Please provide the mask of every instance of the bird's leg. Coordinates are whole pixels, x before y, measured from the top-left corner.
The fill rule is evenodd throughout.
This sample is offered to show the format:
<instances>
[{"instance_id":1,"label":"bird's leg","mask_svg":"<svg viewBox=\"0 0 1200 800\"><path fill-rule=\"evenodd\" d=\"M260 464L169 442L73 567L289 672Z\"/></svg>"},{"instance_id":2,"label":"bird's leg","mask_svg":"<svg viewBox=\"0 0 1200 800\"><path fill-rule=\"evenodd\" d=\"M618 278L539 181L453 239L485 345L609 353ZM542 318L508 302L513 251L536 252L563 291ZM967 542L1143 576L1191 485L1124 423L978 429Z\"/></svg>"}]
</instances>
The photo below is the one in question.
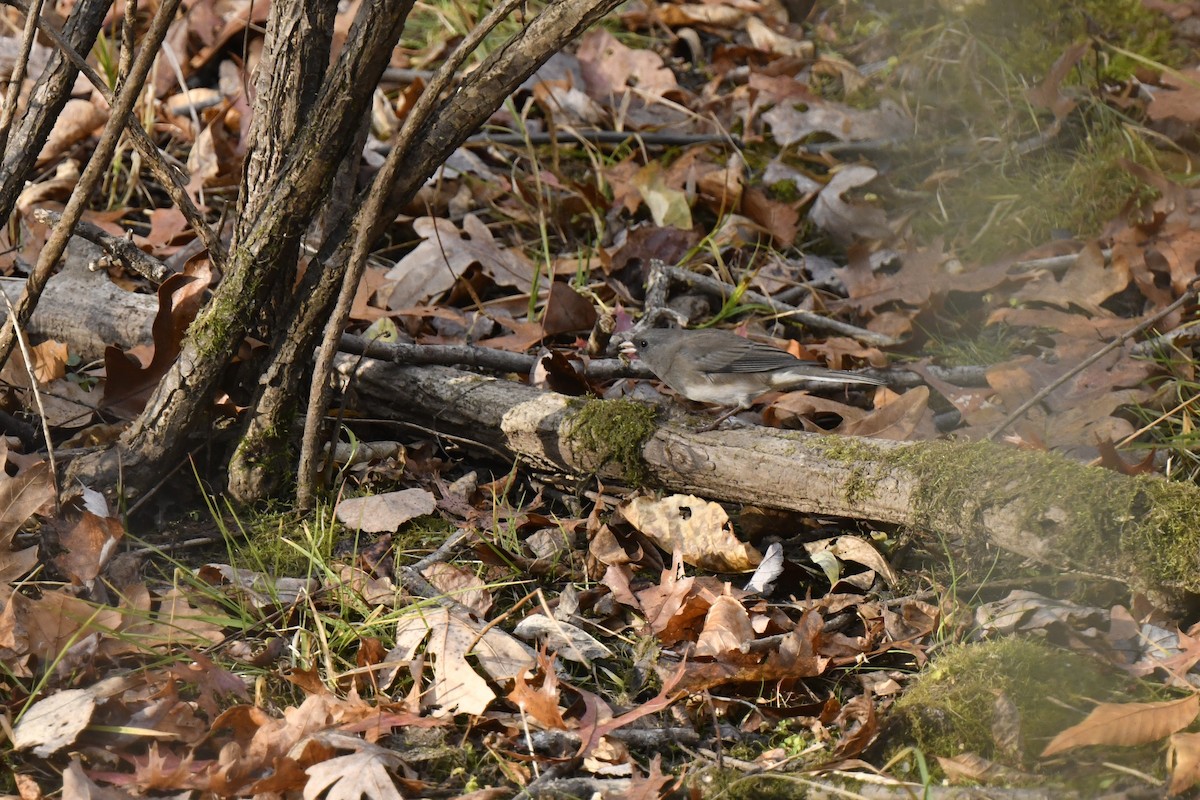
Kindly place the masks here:
<instances>
[{"instance_id":1,"label":"bird's leg","mask_svg":"<svg viewBox=\"0 0 1200 800\"><path fill-rule=\"evenodd\" d=\"M731 408L716 418L716 420L698 429L697 432L707 432L715 429L723 422L735 414L748 409L751 406L748 404L741 404Z\"/></svg>"}]
</instances>

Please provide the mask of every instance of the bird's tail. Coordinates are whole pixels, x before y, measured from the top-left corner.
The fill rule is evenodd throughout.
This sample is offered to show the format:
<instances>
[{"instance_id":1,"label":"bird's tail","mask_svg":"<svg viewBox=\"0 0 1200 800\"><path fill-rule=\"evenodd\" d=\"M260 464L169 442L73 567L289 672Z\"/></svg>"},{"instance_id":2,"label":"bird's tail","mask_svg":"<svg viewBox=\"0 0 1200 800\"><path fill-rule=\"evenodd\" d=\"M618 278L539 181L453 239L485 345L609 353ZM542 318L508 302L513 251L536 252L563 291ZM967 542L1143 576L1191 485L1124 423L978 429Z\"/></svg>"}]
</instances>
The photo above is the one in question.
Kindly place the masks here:
<instances>
[{"instance_id":1,"label":"bird's tail","mask_svg":"<svg viewBox=\"0 0 1200 800\"><path fill-rule=\"evenodd\" d=\"M840 384L886 385L887 381L875 377L843 371L834 370L818 367L806 367L802 369L779 371L772 376L772 388L778 390L786 390L801 387L809 383Z\"/></svg>"}]
</instances>

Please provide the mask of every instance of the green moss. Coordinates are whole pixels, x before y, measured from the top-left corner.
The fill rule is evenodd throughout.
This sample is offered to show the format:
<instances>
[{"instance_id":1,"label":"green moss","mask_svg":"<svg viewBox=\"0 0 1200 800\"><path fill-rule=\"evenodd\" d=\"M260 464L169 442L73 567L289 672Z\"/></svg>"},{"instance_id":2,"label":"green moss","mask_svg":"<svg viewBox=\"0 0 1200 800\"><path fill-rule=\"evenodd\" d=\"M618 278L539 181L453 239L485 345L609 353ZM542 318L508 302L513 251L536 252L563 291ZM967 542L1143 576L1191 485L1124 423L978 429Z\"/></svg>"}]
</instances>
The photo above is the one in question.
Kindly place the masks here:
<instances>
[{"instance_id":1,"label":"green moss","mask_svg":"<svg viewBox=\"0 0 1200 800\"><path fill-rule=\"evenodd\" d=\"M861 465L875 463L879 457L879 451L865 440L851 437L830 436L821 438L813 442L826 457L850 465L851 473L842 488L843 497L847 504L853 507L869 500L875 496L878 481L876 476Z\"/></svg>"},{"instance_id":2,"label":"green moss","mask_svg":"<svg viewBox=\"0 0 1200 800\"><path fill-rule=\"evenodd\" d=\"M1013 531L1022 536L1023 555L1033 555L1042 563L1129 580L1134 589L1148 593L1156 602L1175 606L1185 592L1200 593L1200 527L1191 524L1200 505L1200 491L1194 485L1173 483L1150 477L1128 478L1107 470L1086 466L1056 454L1025 451L990 443L942 442L916 443L899 447L881 447L864 440L828 436L813 443L826 457L853 465L876 463L902 480L912 480L912 512L916 527L953 533L962 538L963 555L982 564L995 558L997 531ZM865 474L849 482L853 493L872 476Z\"/></svg>"},{"instance_id":3,"label":"green moss","mask_svg":"<svg viewBox=\"0 0 1200 800\"><path fill-rule=\"evenodd\" d=\"M1097 109L1097 119L1081 119L1077 130L1059 135L1064 140L1021 157L1010 152L982 155L936 189L935 202L913 220L913 232L925 240L948 234L958 255L971 260L986 260L1046 242L1061 233L1077 236L1095 235L1106 221L1116 216L1131 197L1147 191L1121 164L1122 159L1144 163L1148 161L1142 144L1108 111Z\"/></svg>"},{"instance_id":4,"label":"green moss","mask_svg":"<svg viewBox=\"0 0 1200 800\"><path fill-rule=\"evenodd\" d=\"M1060 232L1078 236L1095 235L1141 187L1120 164L1120 158L1152 165L1152 149L1121 113L1096 100L1097 82L1127 80L1138 63L1118 50L1129 51L1148 62L1176 66L1186 62L1186 54L1172 45L1167 16L1146 11L1138 0L1090 0L1065 4L1048 0L972 0L931 4L922 0L899 0L884 7L853 8L846 16L851 21L888 14L878 35L894 39L889 52L894 53L895 69L868 83L869 90L913 110L918 133L887 175L918 238L942 237L955 254L967 261L987 260L1044 242ZM1063 78L1059 89L1079 103L1061 122L1029 100L1028 89L1041 83L1061 56L1073 46L1091 39L1098 41ZM850 41L863 33L856 30L845 35Z\"/></svg>"},{"instance_id":5,"label":"green moss","mask_svg":"<svg viewBox=\"0 0 1200 800\"><path fill-rule=\"evenodd\" d=\"M1084 2L1064 3L1053 0L991 0L967 5L961 16L973 33L985 41L1003 61L1024 78L1039 81L1067 47L1096 35L1100 40L1114 44L1156 62L1175 63L1184 55L1171 45L1169 21L1166 15L1153 13L1145 9L1139 0L1088 0ZM1105 51L1100 67L1101 78L1120 81L1129 78L1137 64L1124 55Z\"/></svg>"},{"instance_id":6,"label":"green moss","mask_svg":"<svg viewBox=\"0 0 1200 800\"><path fill-rule=\"evenodd\" d=\"M642 448L655 430L655 408L627 400L590 400L572 404L573 413L569 419L566 438L578 455L586 461L588 468L598 470L610 463L616 463L622 468L626 480L637 486L645 481L648 473L642 457Z\"/></svg>"},{"instance_id":7,"label":"green moss","mask_svg":"<svg viewBox=\"0 0 1200 800\"><path fill-rule=\"evenodd\" d=\"M1091 659L1029 640L1011 639L950 647L914 679L894 707L895 718L910 735L900 737L905 745L912 743L928 756L951 757L965 753L972 753L1019 768L1039 754L1053 736L1082 720L1081 708L1088 709L1095 701L1130 701L1126 680ZM1018 710L1023 751L1018 755L996 747L994 733L996 701L1002 696Z\"/></svg>"},{"instance_id":8,"label":"green moss","mask_svg":"<svg viewBox=\"0 0 1200 800\"><path fill-rule=\"evenodd\" d=\"M795 182L791 180L781 180L771 184L768 188L768 193L771 199L781 202L790 203L799 200L801 196L798 188Z\"/></svg>"},{"instance_id":9,"label":"green moss","mask_svg":"<svg viewBox=\"0 0 1200 800\"><path fill-rule=\"evenodd\" d=\"M945 367L1001 364L1014 357L1022 343L1020 337L1008 326L1001 324L992 324L980 329L976 327L968 333L940 331L933 333L924 350L937 364ZM977 326L978 319L964 320L961 327ZM976 309L973 316L978 317L980 313Z\"/></svg>"},{"instance_id":10,"label":"green moss","mask_svg":"<svg viewBox=\"0 0 1200 800\"><path fill-rule=\"evenodd\" d=\"M1198 565L1200 558L1200 527L1194 523L1200 507L1200 495L1195 484L1172 482L1148 476L1141 476L1133 480L1139 491L1138 502L1132 511L1137 525L1127 526L1121 542L1123 557L1127 564L1136 564L1139 575L1151 584L1167 587L1177 586L1193 593L1200 592L1200 579ZM1190 578L1180 586L1184 576Z\"/></svg>"},{"instance_id":11,"label":"green moss","mask_svg":"<svg viewBox=\"0 0 1200 800\"><path fill-rule=\"evenodd\" d=\"M724 800L804 800L813 796L811 782L801 777L783 774L761 774L748 776L742 771L728 768L722 769L713 766L691 771L688 783L690 788L704 798L720 798ZM829 779L822 779L822 783L829 783Z\"/></svg>"}]
</instances>

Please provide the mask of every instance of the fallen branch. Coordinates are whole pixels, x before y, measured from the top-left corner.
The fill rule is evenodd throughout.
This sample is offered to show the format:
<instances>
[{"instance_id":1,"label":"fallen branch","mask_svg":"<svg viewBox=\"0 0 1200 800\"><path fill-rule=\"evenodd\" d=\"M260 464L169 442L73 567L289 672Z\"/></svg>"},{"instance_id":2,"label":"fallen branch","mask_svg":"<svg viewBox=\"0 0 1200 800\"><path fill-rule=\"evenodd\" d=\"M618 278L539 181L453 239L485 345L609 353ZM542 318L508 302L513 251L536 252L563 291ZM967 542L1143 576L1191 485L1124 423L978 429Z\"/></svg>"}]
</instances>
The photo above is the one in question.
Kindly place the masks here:
<instances>
[{"instance_id":1,"label":"fallen branch","mask_svg":"<svg viewBox=\"0 0 1200 800\"><path fill-rule=\"evenodd\" d=\"M400 367L370 359L341 356L337 368L343 376L353 372L356 392L372 414L394 418L424 418L443 430L466 432L482 443L514 454L532 469L620 480L640 471L661 488L725 501L869 520L939 532L978 554L996 547L1062 570L1101 576L1129 584L1163 604L1178 603L1185 592L1200 592L1200 532L1193 523L1194 509L1200 506L1200 488L1146 477L1133 478L1085 466L1053 454L1023 451L988 443L898 442L850 437L824 436L760 427L699 433L675 422L643 426L639 439L623 442L646 416L642 407L623 401L581 401L518 384L442 367ZM640 456L636 464L613 460L623 447Z\"/></svg>"}]
</instances>

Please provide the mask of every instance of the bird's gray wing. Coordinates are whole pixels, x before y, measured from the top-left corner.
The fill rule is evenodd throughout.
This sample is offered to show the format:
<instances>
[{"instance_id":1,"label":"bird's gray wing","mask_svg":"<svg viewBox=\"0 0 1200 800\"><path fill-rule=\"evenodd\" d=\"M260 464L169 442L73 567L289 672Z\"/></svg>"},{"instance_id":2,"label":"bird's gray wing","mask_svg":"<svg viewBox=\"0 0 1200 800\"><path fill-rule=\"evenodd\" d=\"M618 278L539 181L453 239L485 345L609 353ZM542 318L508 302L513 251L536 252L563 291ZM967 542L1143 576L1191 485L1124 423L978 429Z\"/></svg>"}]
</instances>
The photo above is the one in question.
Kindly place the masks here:
<instances>
[{"instance_id":1,"label":"bird's gray wing","mask_svg":"<svg viewBox=\"0 0 1200 800\"><path fill-rule=\"evenodd\" d=\"M755 373L802 366L820 367L819 364L799 360L785 351L778 348L738 337L740 341L722 343L698 356L695 360L696 366L702 371L716 373Z\"/></svg>"}]
</instances>

